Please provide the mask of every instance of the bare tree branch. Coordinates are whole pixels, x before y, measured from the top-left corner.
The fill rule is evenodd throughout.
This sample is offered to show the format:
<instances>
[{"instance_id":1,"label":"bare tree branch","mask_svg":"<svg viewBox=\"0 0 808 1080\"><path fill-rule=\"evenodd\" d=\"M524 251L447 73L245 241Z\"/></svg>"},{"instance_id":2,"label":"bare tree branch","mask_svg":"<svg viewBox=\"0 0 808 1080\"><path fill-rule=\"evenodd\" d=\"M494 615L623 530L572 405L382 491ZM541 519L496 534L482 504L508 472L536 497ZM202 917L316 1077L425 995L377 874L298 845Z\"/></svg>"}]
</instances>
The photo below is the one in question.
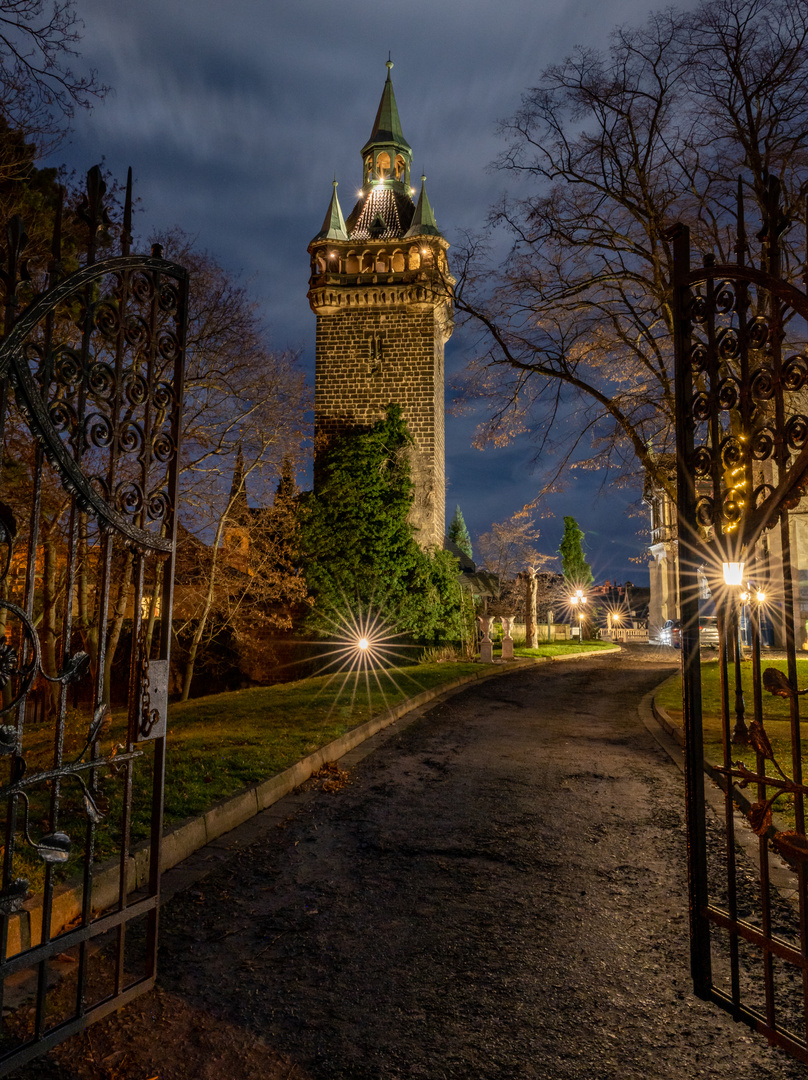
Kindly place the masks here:
<instances>
[{"instance_id":1,"label":"bare tree branch","mask_svg":"<svg viewBox=\"0 0 808 1080\"><path fill-rule=\"evenodd\" d=\"M732 260L736 179L741 172L761 215L770 174L780 178L791 223L804 219L800 189L808 167L808 8L781 0L715 0L686 13L665 8L641 26L616 29L606 53L584 48L544 72L537 86L525 93L519 111L500 126L509 143L496 164L526 185L521 199L504 198L492 212L491 225L508 230L514 241L505 263L495 267L483 239L470 238L462 255L456 299L458 313L481 331L480 348L459 390L466 400L486 402L489 412L479 438L499 442L529 432L542 450L564 441L561 459L566 466L585 431L592 442L587 465L612 467L617 478L638 480L643 473L673 495L666 457L672 449L674 410L671 331L672 254L665 231L679 219L689 223L697 246ZM785 265L792 277L802 272L801 254L786 242ZM558 419L566 416L566 443Z\"/></svg>"}]
</instances>

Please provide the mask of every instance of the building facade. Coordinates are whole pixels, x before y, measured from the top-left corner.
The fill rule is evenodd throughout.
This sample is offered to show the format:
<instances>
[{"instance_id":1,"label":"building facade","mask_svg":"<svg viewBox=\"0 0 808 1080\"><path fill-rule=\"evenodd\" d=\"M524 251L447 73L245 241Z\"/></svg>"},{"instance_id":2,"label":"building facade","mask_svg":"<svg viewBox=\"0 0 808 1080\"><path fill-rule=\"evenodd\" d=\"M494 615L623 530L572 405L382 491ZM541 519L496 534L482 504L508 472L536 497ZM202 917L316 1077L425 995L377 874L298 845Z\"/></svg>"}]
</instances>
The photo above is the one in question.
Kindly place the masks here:
<instances>
[{"instance_id":1,"label":"building facade","mask_svg":"<svg viewBox=\"0 0 808 1080\"><path fill-rule=\"evenodd\" d=\"M317 459L336 436L368 428L383 417L389 403L400 404L412 437L411 461L415 491L411 517L419 543L426 548L443 545L445 527L444 345L452 333L452 279L447 262L448 243L437 228L423 176L417 206L411 185L412 150L403 136L391 78L391 61L371 135L362 148L363 184L353 211L345 219L338 199L336 179L323 227L308 247L311 270L308 299L317 318L315 392L315 489L317 480Z\"/></svg>"}]
</instances>

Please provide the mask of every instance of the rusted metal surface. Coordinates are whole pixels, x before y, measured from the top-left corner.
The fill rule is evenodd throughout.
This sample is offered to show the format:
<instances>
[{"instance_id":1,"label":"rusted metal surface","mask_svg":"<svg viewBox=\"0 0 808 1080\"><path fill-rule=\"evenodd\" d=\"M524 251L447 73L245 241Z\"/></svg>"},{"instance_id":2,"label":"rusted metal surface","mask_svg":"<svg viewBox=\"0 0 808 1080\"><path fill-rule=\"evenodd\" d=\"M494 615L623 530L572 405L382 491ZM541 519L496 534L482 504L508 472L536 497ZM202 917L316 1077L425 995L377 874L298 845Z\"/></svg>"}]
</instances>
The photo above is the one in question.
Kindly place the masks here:
<instances>
[{"instance_id":1,"label":"rusted metal surface","mask_svg":"<svg viewBox=\"0 0 808 1080\"><path fill-rule=\"evenodd\" d=\"M689 231L681 225L671 231L675 266L674 292L677 425L678 542L686 744L692 976L697 994L719 1004L801 1060L808 1062L808 900L806 893L805 801L808 791L802 776L802 741L796 661L796 579L793 552L799 528L794 513L808 487L808 354L805 341L808 295L782 280L782 236L785 228L776 181L771 181L761 233L760 268L750 266L741 183L738 189L736 263L720 265L708 254L700 267L691 269ZM719 772L726 778L722 858L708 858L705 837L703 719L698 628L700 577L709 581L719 620L720 705L723 759ZM738 849L732 785L751 788L755 799L748 823L759 838L754 875ZM774 850L792 867L789 917L774 919L770 871ZM774 636L787 655L785 673L767 664L761 657ZM767 692L788 700L788 720L772 720ZM722 564L744 563L740 587L724 584ZM775 753L768 733L774 725L789 732ZM788 802L790 819L776 816Z\"/></svg>"},{"instance_id":2,"label":"rusted metal surface","mask_svg":"<svg viewBox=\"0 0 808 1080\"><path fill-rule=\"evenodd\" d=\"M0 1076L152 986L155 973L167 699L188 274L153 250L150 256L130 255L131 179L127 187L119 256L99 251L99 239L110 227L100 169L90 171L83 208L84 247L77 256L75 229L70 234L70 257L79 267L64 277L60 211L57 218L48 273L38 282L27 273L25 226L16 218L7 226L3 273L5 320L0 359L0 696L0 805L5 816L0 889L0 986L3 1026L0 1036ZM151 853L138 859L138 845Z\"/></svg>"}]
</instances>

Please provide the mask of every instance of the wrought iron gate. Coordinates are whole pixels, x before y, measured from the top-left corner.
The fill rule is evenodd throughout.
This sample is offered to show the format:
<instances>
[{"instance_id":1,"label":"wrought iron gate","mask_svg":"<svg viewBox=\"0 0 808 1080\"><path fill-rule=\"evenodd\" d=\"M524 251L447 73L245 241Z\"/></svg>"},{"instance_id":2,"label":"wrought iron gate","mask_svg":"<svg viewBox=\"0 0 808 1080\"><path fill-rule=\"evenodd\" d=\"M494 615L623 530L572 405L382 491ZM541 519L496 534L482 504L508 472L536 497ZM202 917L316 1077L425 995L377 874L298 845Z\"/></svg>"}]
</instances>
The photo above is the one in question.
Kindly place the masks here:
<instances>
[{"instance_id":1,"label":"wrought iron gate","mask_svg":"<svg viewBox=\"0 0 808 1080\"><path fill-rule=\"evenodd\" d=\"M808 598L808 521L800 502L808 487L808 296L781 278L783 220L777 182L771 181L765 211L760 268L752 264L745 226L741 183L738 190L736 263L719 265L708 255L700 267L691 269L689 231L681 225L672 230L675 266L675 333L679 554L690 896L691 966L696 993L723 1006L799 1058L808 1062L808 911L805 803L808 790L802 775L803 746L796 655L804 643ZM716 602L720 634L718 727L703 706L698 621L699 605L708 588ZM704 741L715 737L724 797L721 821L705 810ZM752 829L752 860L738 848L743 832ZM736 809L748 792L746 822Z\"/></svg>"},{"instance_id":2,"label":"wrought iron gate","mask_svg":"<svg viewBox=\"0 0 808 1080\"><path fill-rule=\"evenodd\" d=\"M81 214L87 237L82 260L75 255L76 230L62 241L61 210L57 218L48 271L39 294L25 262L27 239L18 217L8 225L5 255L5 333L0 349L0 802L5 814L0 891L0 1076L40 1053L152 986L155 970L179 444L188 274L153 248L151 257L130 255L131 175L127 187L120 256L97 259L110 233L101 172L92 169ZM84 263L64 277L64 263Z\"/></svg>"}]
</instances>

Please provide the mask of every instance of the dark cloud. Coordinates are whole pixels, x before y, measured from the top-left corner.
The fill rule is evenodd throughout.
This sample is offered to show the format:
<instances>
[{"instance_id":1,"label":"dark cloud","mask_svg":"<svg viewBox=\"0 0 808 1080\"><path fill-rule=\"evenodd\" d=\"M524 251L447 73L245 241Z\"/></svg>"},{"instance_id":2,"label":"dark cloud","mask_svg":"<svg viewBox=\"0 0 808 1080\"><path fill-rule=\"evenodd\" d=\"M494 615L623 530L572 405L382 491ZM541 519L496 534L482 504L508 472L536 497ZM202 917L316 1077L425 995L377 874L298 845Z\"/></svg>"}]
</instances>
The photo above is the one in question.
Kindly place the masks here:
<instances>
[{"instance_id":1,"label":"dark cloud","mask_svg":"<svg viewBox=\"0 0 808 1080\"><path fill-rule=\"evenodd\" d=\"M307 244L320 227L336 173L343 210L350 211L361 176L360 150L370 131L386 73L384 63L390 49L395 65L393 75L404 133L413 148L416 175L425 170L438 223L450 240L484 226L489 207L510 181L487 167L502 148L496 124L516 109L521 95L548 65L562 59L578 43L605 48L613 24L645 18L647 7L638 0L613 0L607 5L581 0L413 0L405 6L388 0L302 0L285 6L257 0L196 0L190 5L144 0L129 4L76 0L86 26L82 55L116 91L90 114L78 116L72 143L60 155L81 170L104 157L113 173L122 177L131 163L144 211L139 217L141 233L179 224L244 280L263 307L277 347L302 347L309 371L313 366L314 319L307 306ZM526 443L483 454L469 447L473 423L450 417L447 423L449 513L459 501L473 531L481 531L529 502L538 486L529 471L533 448ZM552 503L555 514L574 513L585 529L601 533L596 554L612 577L640 576L619 552L638 550L634 523L621 517L620 509L638 493L610 493L608 503L594 501L597 482L585 476ZM462 338L449 356L448 367L456 369L463 358ZM547 524L548 547L557 546L553 525Z\"/></svg>"}]
</instances>

